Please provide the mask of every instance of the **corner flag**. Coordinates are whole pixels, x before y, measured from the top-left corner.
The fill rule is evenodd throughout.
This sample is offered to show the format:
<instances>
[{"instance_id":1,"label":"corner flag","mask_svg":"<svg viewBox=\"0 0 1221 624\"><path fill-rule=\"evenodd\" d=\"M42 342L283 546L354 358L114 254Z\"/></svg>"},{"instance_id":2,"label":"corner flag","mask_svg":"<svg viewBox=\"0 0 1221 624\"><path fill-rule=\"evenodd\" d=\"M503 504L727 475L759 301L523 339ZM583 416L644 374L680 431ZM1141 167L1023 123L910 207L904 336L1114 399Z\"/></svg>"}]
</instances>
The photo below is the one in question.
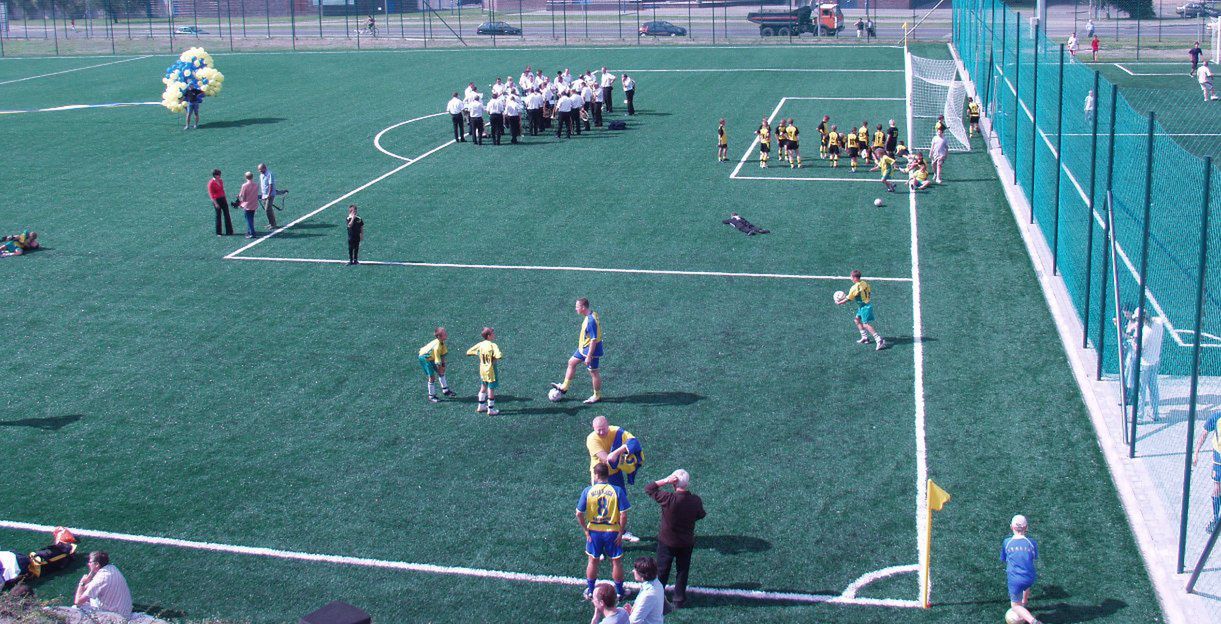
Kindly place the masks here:
<instances>
[{"instance_id":1,"label":"corner flag","mask_svg":"<svg viewBox=\"0 0 1221 624\"><path fill-rule=\"evenodd\" d=\"M924 541L922 545L922 555L920 565L920 603L926 609L930 607L930 580L932 532L932 526L933 512L942 510L951 499L951 495L930 479L927 482L927 512L925 520Z\"/></svg>"}]
</instances>

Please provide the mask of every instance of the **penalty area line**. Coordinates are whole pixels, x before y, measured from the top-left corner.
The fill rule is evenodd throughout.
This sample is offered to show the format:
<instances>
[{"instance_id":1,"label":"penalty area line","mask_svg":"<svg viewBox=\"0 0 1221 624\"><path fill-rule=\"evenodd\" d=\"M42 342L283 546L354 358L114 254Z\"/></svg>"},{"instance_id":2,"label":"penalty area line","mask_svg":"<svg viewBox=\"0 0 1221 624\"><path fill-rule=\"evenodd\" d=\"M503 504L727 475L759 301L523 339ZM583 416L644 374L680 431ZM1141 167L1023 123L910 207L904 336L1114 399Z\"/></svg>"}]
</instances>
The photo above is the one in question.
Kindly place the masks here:
<instances>
[{"instance_id":1,"label":"penalty area line","mask_svg":"<svg viewBox=\"0 0 1221 624\"><path fill-rule=\"evenodd\" d=\"M121 533L68 527L76 536L203 551L356 567L373 568L510 581L583 587L587 581L583 578L526 573L456 566L446 566L367 558L284 550L262 547L255 547L173 538ZM899 608L920 608L918 601L891 599L857 598L854 591L838 595L699 587L688 587L689 592L713 596L802 603L822 603ZM0 521L0 528L45 533L50 533L56 527L24 522Z\"/></svg>"},{"instance_id":2,"label":"penalty area line","mask_svg":"<svg viewBox=\"0 0 1221 624\"><path fill-rule=\"evenodd\" d=\"M363 261L359 264L379 266L507 270L536 271L555 271L657 275L708 277L736 277L805 280L816 281L820 280L833 281L848 280L848 276L769 273L703 271L593 267L530 265L476 264L401 261ZM243 256L230 256L225 259L235 260L346 265L349 261L340 259ZM866 276L867 280L883 282L911 282L912 278Z\"/></svg>"}]
</instances>

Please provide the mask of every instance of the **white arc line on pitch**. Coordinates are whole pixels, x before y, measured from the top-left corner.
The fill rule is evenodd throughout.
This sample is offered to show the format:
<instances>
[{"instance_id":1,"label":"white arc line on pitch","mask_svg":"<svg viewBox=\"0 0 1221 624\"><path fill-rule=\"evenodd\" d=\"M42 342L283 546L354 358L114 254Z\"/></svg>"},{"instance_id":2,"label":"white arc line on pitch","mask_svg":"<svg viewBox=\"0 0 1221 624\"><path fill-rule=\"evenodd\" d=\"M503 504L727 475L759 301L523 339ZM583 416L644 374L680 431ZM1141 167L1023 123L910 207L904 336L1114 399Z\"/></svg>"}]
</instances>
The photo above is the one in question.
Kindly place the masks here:
<instances>
[{"instance_id":1,"label":"white arc line on pitch","mask_svg":"<svg viewBox=\"0 0 1221 624\"><path fill-rule=\"evenodd\" d=\"M282 227L271 231L225 256L224 259L234 259L243 252L292 227L306 220L338 203L416 163L430 155L455 143L454 139L434 148L412 160L401 165L354 189L318 208L294 220Z\"/></svg>"},{"instance_id":2,"label":"white arc line on pitch","mask_svg":"<svg viewBox=\"0 0 1221 624\"><path fill-rule=\"evenodd\" d=\"M658 275L713 277L740 277L780 279L841 281L851 279L847 276L738 272L696 271L653 269L639 269L563 266L443 263L401 261L363 261L359 264L378 266L481 269L535 271L557 271ZM237 260L325 264L348 264L347 260L338 259L236 256L225 259ZM882 282L911 282L911 278L865 276L866 280Z\"/></svg>"},{"instance_id":3,"label":"white arc line on pitch","mask_svg":"<svg viewBox=\"0 0 1221 624\"><path fill-rule=\"evenodd\" d=\"M21 82L79 71L139 60L150 58L154 55L143 56L125 59L83 67L64 70L40 75L32 76L0 82L0 85L12 84Z\"/></svg>"},{"instance_id":4,"label":"white arc line on pitch","mask_svg":"<svg viewBox=\"0 0 1221 624\"><path fill-rule=\"evenodd\" d=\"M204 551L372 568L388 569L436 574L484 578L500 580L575 586L585 586L586 580L581 578L514 572L454 566L447 566L314 553L235 545L181 539L110 532L69 527L76 536ZM689 587L690 592L707 595L762 600L788 601L803 603L824 603L901 608L920 608L919 602L910 600L858 598L853 596L715 588ZM0 521L0 528L47 533L55 530L53 526L11 521Z\"/></svg>"},{"instance_id":5,"label":"white arc line on pitch","mask_svg":"<svg viewBox=\"0 0 1221 624\"><path fill-rule=\"evenodd\" d=\"M392 130L411 123L447 114L446 112L441 112L418 117L394 124L378 132L374 139L374 146L382 153L397 159L405 161L409 163L417 159L405 157L394 153L387 150L382 147L380 142L383 135Z\"/></svg>"}]
</instances>

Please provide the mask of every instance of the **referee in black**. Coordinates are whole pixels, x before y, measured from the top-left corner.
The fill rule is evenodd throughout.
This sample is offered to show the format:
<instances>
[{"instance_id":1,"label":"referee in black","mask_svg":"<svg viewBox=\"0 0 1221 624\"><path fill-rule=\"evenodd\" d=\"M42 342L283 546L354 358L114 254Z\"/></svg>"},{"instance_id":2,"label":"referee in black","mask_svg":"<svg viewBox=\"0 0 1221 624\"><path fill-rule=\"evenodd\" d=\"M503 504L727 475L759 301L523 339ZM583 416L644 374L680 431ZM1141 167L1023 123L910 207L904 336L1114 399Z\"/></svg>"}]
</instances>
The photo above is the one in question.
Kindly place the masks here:
<instances>
[{"instance_id":1,"label":"referee in black","mask_svg":"<svg viewBox=\"0 0 1221 624\"><path fill-rule=\"evenodd\" d=\"M348 237L349 265L354 265L359 264L358 257L360 244L363 239L363 234L364 222L357 214L357 205L351 204L348 208L348 215L346 221Z\"/></svg>"},{"instance_id":2,"label":"referee in black","mask_svg":"<svg viewBox=\"0 0 1221 624\"><path fill-rule=\"evenodd\" d=\"M898 132L895 120L891 119L889 122L889 127L885 144L885 147L887 154L893 157L895 154L898 138Z\"/></svg>"}]
</instances>

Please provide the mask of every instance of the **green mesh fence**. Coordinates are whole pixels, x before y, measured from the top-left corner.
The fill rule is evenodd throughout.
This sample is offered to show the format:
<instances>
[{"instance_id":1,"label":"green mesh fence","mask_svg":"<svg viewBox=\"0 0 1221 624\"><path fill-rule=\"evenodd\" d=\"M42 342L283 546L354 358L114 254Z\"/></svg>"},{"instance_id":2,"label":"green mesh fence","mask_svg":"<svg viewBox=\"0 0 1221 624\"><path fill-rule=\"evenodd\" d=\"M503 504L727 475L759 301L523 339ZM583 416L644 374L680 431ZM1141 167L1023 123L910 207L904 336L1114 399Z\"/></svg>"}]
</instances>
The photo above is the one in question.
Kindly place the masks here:
<instances>
[{"instance_id":1,"label":"green mesh fence","mask_svg":"<svg viewBox=\"0 0 1221 624\"><path fill-rule=\"evenodd\" d=\"M1014 170L1014 181L1034 209L1020 218L1034 221L1051 250L1084 329L1079 342L1096 350L1101 378L1118 379L1122 368L1128 383L1126 412L1114 411L1115 424L1122 423L1131 455L1142 457L1169 513L1181 521L1178 566L1194 566L1206 541L1205 527L1213 520L1211 458L1206 456L1193 471L1188 454L1203 434L1202 423L1221 406L1221 266L1212 269L1221 253L1221 176L1201 154L1210 154L1219 124L1209 108L1193 112L1176 92L1151 89L1121 91L1088 64L1078 61L1033 27L1028 18L993 0L955 2L953 36L956 50L992 122L990 145L999 148ZM1192 133L1169 133L1156 118L1159 108L1172 116L1195 115ZM1122 319L1140 308L1153 320L1142 329ZM1204 579L1202 587L1221 587L1221 569L1212 564ZM1160 350L1156 347L1154 324L1162 328ZM1128 98L1136 97L1143 110L1134 109ZM1221 618L1221 599L1214 608Z\"/></svg>"}]
</instances>

